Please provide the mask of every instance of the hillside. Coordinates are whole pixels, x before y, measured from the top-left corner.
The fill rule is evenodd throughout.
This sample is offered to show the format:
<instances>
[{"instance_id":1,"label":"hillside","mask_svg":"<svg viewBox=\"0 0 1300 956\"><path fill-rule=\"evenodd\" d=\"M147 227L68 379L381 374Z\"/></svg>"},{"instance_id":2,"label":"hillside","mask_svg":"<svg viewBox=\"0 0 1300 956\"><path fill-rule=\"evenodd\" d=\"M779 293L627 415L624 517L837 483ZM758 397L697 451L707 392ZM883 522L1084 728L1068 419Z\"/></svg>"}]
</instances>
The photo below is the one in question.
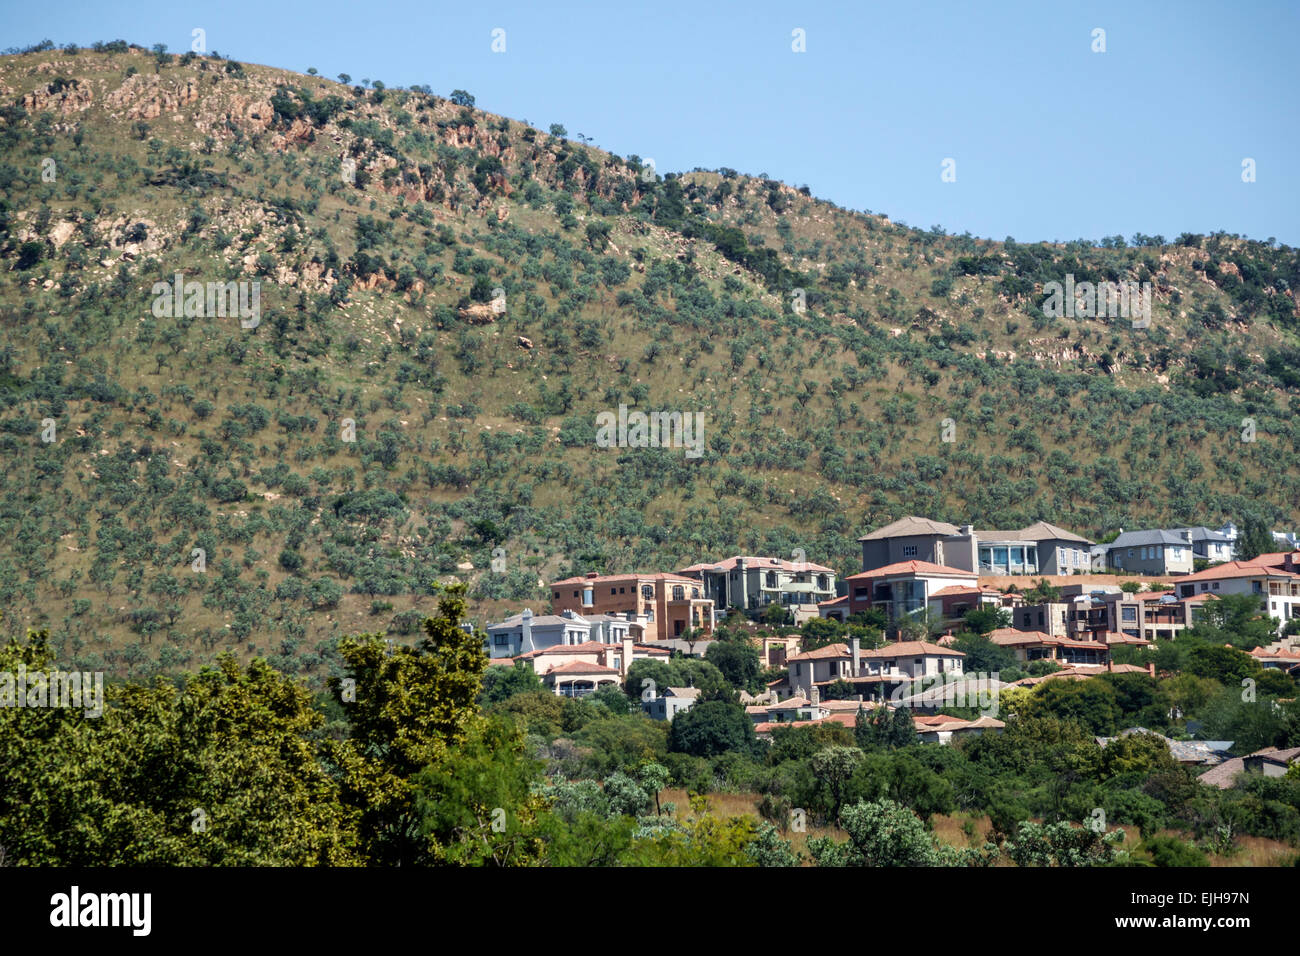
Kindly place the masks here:
<instances>
[{"instance_id":1,"label":"hillside","mask_svg":"<svg viewBox=\"0 0 1300 956\"><path fill-rule=\"evenodd\" d=\"M99 50L43 50L0 58L0 435L7 472L0 501L0 602L9 634L46 626L59 658L118 675L194 666L224 649L269 657L282 671L319 675L334 665L337 637L362 630L413 636L435 580L467 579L479 623L508 606L545 604L537 581L592 570L669 570L725 554L805 551L809 560L856 571L856 536L905 513L1002 528L1044 519L1089 536L1148 523L1216 523L1252 512L1279 526L1299 526L1300 260L1291 248L1223 234L1033 245L921 230L815 199L806 190L727 169L665 176L625 157L422 91L369 88L214 57L170 56L116 43ZM705 453L597 447L595 417L619 406L705 415ZM1052 318L1042 313L1043 284L1066 278L1153 283L1151 328L1112 318ZM158 309L155 285L184 281L261 283L257 322ZM497 547L506 571L488 571Z\"/></svg>"}]
</instances>

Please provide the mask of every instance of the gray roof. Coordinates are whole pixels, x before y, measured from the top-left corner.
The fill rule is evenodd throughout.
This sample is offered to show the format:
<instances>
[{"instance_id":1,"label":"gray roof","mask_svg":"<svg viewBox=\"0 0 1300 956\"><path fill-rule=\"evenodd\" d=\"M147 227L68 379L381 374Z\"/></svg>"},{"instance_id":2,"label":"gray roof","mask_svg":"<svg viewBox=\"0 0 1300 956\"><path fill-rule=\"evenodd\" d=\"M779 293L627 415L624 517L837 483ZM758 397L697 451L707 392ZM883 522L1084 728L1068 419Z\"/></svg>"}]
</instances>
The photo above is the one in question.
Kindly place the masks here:
<instances>
[{"instance_id":1,"label":"gray roof","mask_svg":"<svg viewBox=\"0 0 1300 956\"><path fill-rule=\"evenodd\" d=\"M531 623L531 627L551 627L561 625L576 625L589 628L589 622L581 616L567 617L559 615L533 615ZM502 622L492 623L487 626L488 630L496 629L519 628L522 624L524 614L520 613L508 618Z\"/></svg>"},{"instance_id":2,"label":"gray roof","mask_svg":"<svg viewBox=\"0 0 1300 956\"><path fill-rule=\"evenodd\" d=\"M1168 545L1187 546L1189 542L1179 534L1171 531L1160 529L1124 532L1107 546L1110 550L1121 548L1156 545Z\"/></svg>"},{"instance_id":3,"label":"gray roof","mask_svg":"<svg viewBox=\"0 0 1300 956\"><path fill-rule=\"evenodd\" d=\"M1012 541L1064 540L1081 544L1092 544L1089 540L1045 521L1040 521L1018 530L976 530L977 537L983 542L1003 540Z\"/></svg>"},{"instance_id":4,"label":"gray roof","mask_svg":"<svg viewBox=\"0 0 1300 956\"><path fill-rule=\"evenodd\" d=\"M1192 541L1209 541L1227 543L1231 543L1232 539L1227 535L1219 531L1200 526L1188 527L1167 529L1176 534L1182 531L1188 531Z\"/></svg>"},{"instance_id":5,"label":"gray roof","mask_svg":"<svg viewBox=\"0 0 1300 956\"><path fill-rule=\"evenodd\" d=\"M954 525L929 519L912 516L907 516L885 526L857 539L861 541L877 540L898 537L953 536L960 534L960 529Z\"/></svg>"}]
</instances>

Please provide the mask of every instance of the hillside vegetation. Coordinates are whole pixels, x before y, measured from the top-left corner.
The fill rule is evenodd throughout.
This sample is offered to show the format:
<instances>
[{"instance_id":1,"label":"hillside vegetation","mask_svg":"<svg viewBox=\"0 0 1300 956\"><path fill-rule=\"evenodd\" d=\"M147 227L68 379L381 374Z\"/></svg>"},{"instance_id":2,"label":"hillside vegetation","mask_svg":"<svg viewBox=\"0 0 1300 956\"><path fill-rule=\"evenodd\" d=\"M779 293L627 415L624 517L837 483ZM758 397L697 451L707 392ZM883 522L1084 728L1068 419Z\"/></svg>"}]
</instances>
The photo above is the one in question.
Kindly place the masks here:
<instances>
[{"instance_id":1,"label":"hillside vegetation","mask_svg":"<svg viewBox=\"0 0 1300 956\"><path fill-rule=\"evenodd\" d=\"M224 650L269 658L280 671L320 676L338 671L337 638L364 628L414 640L436 581L469 580L472 613L483 619L520 603L546 604L538 581L588 571L669 570L726 554L806 552L808 560L856 571L857 536L905 513L998 528L1044 519L1086 535L1152 523L1215 523L1253 513L1281 527L1299 525L1300 261L1294 249L1223 234L1037 245L950 235L839 208L788 185L728 169L665 175L587 143L472 108L472 96L355 85L212 57L151 52L117 42L93 50L45 49L0 58L0 440L6 471L0 496L0 602L8 631L47 627L58 658L119 675L192 667ZM619 407L704 413L706 451L596 447L595 416ZM1044 282L1151 281L1155 295L1150 329L1112 318L1051 318L1042 312ZM157 315L155 287L179 273L192 282L260 281L260 319L248 329L235 316Z\"/></svg>"}]
</instances>

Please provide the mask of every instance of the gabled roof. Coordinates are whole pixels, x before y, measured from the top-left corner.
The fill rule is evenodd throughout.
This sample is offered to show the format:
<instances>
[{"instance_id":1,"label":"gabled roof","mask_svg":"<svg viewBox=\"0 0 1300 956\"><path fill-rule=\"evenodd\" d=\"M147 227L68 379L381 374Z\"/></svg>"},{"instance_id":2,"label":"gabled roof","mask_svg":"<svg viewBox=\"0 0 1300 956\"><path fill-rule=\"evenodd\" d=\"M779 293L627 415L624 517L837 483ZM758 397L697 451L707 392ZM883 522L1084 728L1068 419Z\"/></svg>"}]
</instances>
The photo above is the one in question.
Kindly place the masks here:
<instances>
[{"instance_id":1,"label":"gabled roof","mask_svg":"<svg viewBox=\"0 0 1300 956\"><path fill-rule=\"evenodd\" d=\"M1269 576L1287 578L1300 578L1300 574L1284 570L1276 566L1260 563L1258 558L1251 561L1231 561L1191 574L1178 577L1178 585L1190 582Z\"/></svg>"},{"instance_id":2,"label":"gabled roof","mask_svg":"<svg viewBox=\"0 0 1300 956\"><path fill-rule=\"evenodd\" d=\"M586 641L578 644L566 645L557 645L532 651L519 655L518 659L525 660L542 656L575 655L600 653L610 649L618 649L619 645L606 644L595 641Z\"/></svg>"},{"instance_id":3,"label":"gabled roof","mask_svg":"<svg viewBox=\"0 0 1300 956\"><path fill-rule=\"evenodd\" d=\"M928 656L965 657L964 652L925 641L904 641L886 645L881 648L873 650L864 650L859 653L862 658L890 658L904 656Z\"/></svg>"},{"instance_id":4,"label":"gabled roof","mask_svg":"<svg viewBox=\"0 0 1300 956\"><path fill-rule=\"evenodd\" d=\"M954 536L960 534L960 530L954 525L914 516L906 516L857 539L861 541L881 540L896 537L931 536Z\"/></svg>"},{"instance_id":5,"label":"gabled roof","mask_svg":"<svg viewBox=\"0 0 1300 956\"><path fill-rule=\"evenodd\" d=\"M853 575L844 580L851 581L898 575L914 575L959 577L977 579L978 575L974 572L918 560L909 560L888 565Z\"/></svg>"},{"instance_id":6,"label":"gabled roof","mask_svg":"<svg viewBox=\"0 0 1300 956\"><path fill-rule=\"evenodd\" d=\"M746 561L746 570L781 570L797 572L835 573L833 569L810 562L797 563L771 557L757 556L734 556L717 562L694 564L678 572L683 575L705 571L720 570L729 571L737 569L741 560Z\"/></svg>"},{"instance_id":7,"label":"gabled roof","mask_svg":"<svg viewBox=\"0 0 1300 956\"><path fill-rule=\"evenodd\" d=\"M602 675L619 676L619 671L607 667L582 661L572 661L572 662L550 668L544 676L561 675L567 676L574 675Z\"/></svg>"},{"instance_id":8,"label":"gabled roof","mask_svg":"<svg viewBox=\"0 0 1300 956\"><path fill-rule=\"evenodd\" d=\"M847 659L851 656L847 644L841 643L833 643L817 649L800 653L787 657L787 662L838 659Z\"/></svg>"},{"instance_id":9,"label":"gabled roof","mask_svg":"<svg viewBox=\"0 0 1300 956\"><path fill-rule=\"evenodd\" d=\"M1040 521L1018 530L978 530L974 533L982 543L1001 540L1014 541L1065 540L1083 544L1092 545L1091 541L1078 535L1044 521Z\"/></svg>"},{"instance_id":10,"label":"gabled roof","mask_svg":"<svg viewBox=\"0 0 1300 956\"><path fill-rule=\"evenodd\" d=\"M579 576L568 578L553 582L547 586L552 587L586 584L599 584L620 581L647 581L677 583L698 585L699 582L694 579L671 573L629 573L627 574Z\"/></svg>"},{"instance_id":11,"label":"gabled roof","mask_svg":"<svg viewBox=\"0 0 1300 956\"><path fill-rule=\"evenodd\" d=\"M1189 542L1180 535L1171 531L1160 529L1127 531L1116 537L1107 547L1111 550L1130 547L1156 545L1189 546Z\"/></svg>"},{"instance_id":12,"label":"gabled roof","mask_svg":"<svg viewBox=\"0 0 1300 956\"><path fill-rule=\"evenodd\" d=\"M531 627L551 627L565 625L574 625L582 627L589 627L589 621L576 613L574 617L566 617L562 615L533 615L531 621ZM501 622L488 624L486 630L492 630L521 627L523 620L522 612L510 617Z\"/></svg>"}]
</instances>

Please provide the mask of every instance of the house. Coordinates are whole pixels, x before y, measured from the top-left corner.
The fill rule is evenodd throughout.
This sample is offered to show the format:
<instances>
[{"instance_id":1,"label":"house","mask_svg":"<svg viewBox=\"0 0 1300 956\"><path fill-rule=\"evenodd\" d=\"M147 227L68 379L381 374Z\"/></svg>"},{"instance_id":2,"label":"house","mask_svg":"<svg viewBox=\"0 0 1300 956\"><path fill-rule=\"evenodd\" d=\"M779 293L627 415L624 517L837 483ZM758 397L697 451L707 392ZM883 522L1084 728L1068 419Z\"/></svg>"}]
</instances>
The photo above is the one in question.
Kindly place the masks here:
<instances>
[{"instance_id":1,"label":"house","mask_svg":"<svg viewBox=\"0 0 1300 956\"><path fill-rule=\"evenodd\" d=\"M855 685L865 697L881 700L887 699L902 687L926 676L957 675L961 673L964 653L951 648L921 641L896 642L874 650L861 650L858 639L853 637L848 644L838 643L795 655L789 659L787 676L781 683L792 690L803 688L824 687L841 680Z\"/></svg>"},{"instance_id":2,"label":"house","mask_svg":"<svg viewBox=\"0 0 1300 956\"><path fill-rule=\"evenodd\" d=\"M910 515L859 538L862 548L864 572L913 559L985 575L1069 575L1089 572L1091 565L1088 551L1091 541L1044 521L1013 531L977 531L970 525L957 526Z\"/></svg>"},{"instance_id":3,"label":"house","mask_svg":"<svg viewBox=\"0 0 1300 956\"><path fill-rule=\"evenodd\" d=\"M585 697L605 686L618 686L625 675L625 668L632 651L632 642L629 637L622 646L613 646L591 641L575 644L561 644L519 655L515 660L528 663L547 688L558 696ZM505 659L497 659L502 665Z\"/></svg>"},{"instance_id":4,"label":"house","mask_svg":"<svg viewBox=\"0 0 1300 956\"><path fill-rule=\"evenodd\" d=\"M1004 722L988 716L981 716L973 721L942 714L926 715L913 714L913 719L919 742L930 743L949 744L954 737L978 736L987 731L1000 733L1005 726Z\"/></svg>"},{"instance_id":5,"label":"house","mask_svg":"<svg viewBox=\"0 0 1300 956\"><path fill-rule=\"evenodd\" d=\"M1235 559L1236 528L1229 524L1217 530L1207 528L1203 526L1172 528L1168 530L1183 537L1192 545L1193 558L1214 563L1230 561Z\"/></svg>"},{"instance_id":6,"label":"house","mask_svg":"<svg viewBox=\"0 0 1300 956\"><path fill-rule=\"evenodd\" d=\"M1260 663L1263 668L1280 670L1293 676L1300 676L1300 651L1275 644L1267 648L1254 648L1249 653Z\"/></svg>"},{"instance_id":7,"label":"house","mask_svg":"<svg viewBox=\"0 0 1300 956\"><path fill-rule=\"evenodd\" d=\"M698 700L700 692L698 688L690 687L667 687L661 695L642 701L642 708L651 719L671 721L676 714L690 709Z\"/></svg>"},{"instance_id":8,"label":"house","mask_svg":"<svg viewBox=\"0 0 1300 956\"><path fill-rule=\"evenodd\" d=\"M1107 568L1132 574L1154 575L1158 576L1190 574L1194 569L1193 559L1194 554L1189 532L1187 537L1180 533L1158 529L1126 532L1121 529L1121 533L1107 546Z\"/></svg>"},{"instance_id":9,"label":"house","mask_svg":"<svg viewBox=\"0 0 1300 956\"><path fill-rule=\"evenodd\" d=\"M976 531L978 570L981 575L1015 575L1022 574L1063 575L1084 574L1091 570L1089 551L1092 542L1078 535L1044 521L1039 521L1022 529L1011 531Z\"/></svg>"},{"instance_id":10,"label":"house","mask_svg":"<svg viewBox=\"0 0 1300 956\"><path fill-rule=\"evenodd\" d=\"M767 723L781 724L786 723L818 721L829 715L830 710L821 705L818 688L814 685L808 698L800 695L785 700L767 704L750 705L745 708L747 714L756 726Z\"/></svg>"},{"instance_id":11,"label":"house","mask_svg":"<svg viewBox=\"0 0 1300 956\"><path fill-rule=\"evenodd\" d=\"M1088 640L1084 641L1052 636L1039 631L1025 631L1012 628L1003 628L992 631L988 636L989 640L996 645L1012 651L1018 661L1051 660L1067 665L1105 665L1110 659L1109 646L1102 642Z\"/></svg>"},{"instance_id":12,"label":"house","mask_svg":"<svg viewBox=\"0 0 1300 956\"><path fill-rule=\"evenodd\" d=\"M587 620L571 611L560 614L535 616L530 608L525 608L522 612L497 623L487 625L487 649L490 659L513 658L526 653L562 645L586 644L591 638L591 625Z\"/></svg>"},{"instance_id":13,"label":"house","mask_svg":"<svg viewBox=\"0 0 1300 956\"><path fill-rule=\"evenodd\" d=\"M1300 747L1282 750L1269 746L1246 756L1228 759L1209 770L1199 775L1198 780L1202 783L1222 789L1230 789L1235 786L1239 775L1245 773L1254 773L1272 777L1284 776L1293 764L1300 760Z\"/></svg>"},{"instance_id":14,"label":"house","mask_svg":"<svg viewBox=\"0 0 1300 956\"><path fill-rule=\"evenodd\" d=\"M1148 735L1164 743L1176 761L1186 766L1217 766L1229 760L1233 741L1187 741L1175 740L1143 727L1131 727L1122 731L1115 737L1095 737L1096 742L1103 748L1116 739L1137 734Z\"/></svg>"},{"instance_id":15,"label":"house","mask_svg":"<svg viewBox=\"0 0 1300 956\"><path fill-rule=\"evenodd\" d=\"M929 597L929 603L932 610L936 609L939 616L945 621L957 622L963 619L968 612L982 608L1005 609L1013 609L1024 602L1020 595L1005 593L993 587L956 585L947 585L933 592Z\"/></svg>"},{"instance_id":16,"label":"house","mask_svg":"<svg viewBox=\"0 0 1300 956\"><path fill-rule=\"evenodd\" d=\"M645 643L678 637L687 629L711 632L715 625L715 603L703 595L701 581L679 575L659 573L650 574L602 575L593 572L555 582L550 585L553 609L557 614L569 609L580 614L607 614L627 618L633 637Z\"/></svg>"},{"instance_id":17,"label":"house","mask_svg":"<svg viewBox=\"0 0 1300 956\"><path fill-rule=\"evenodd\" d=\"M1227 594L1251 594L1259 597L1266 612L1278 621L1279 633L1290 620L1300 615L1300 552L1283 552L1263 555L1249 561L1233 561L1197 572L1179 580L1174 589L1181 601L1195 596Z\"/></svg>"},{"instance_id":18,"label":"house","mask_svg":"<svg viewBox=\"0 0 1300 956\"><path fill-rule=\"evenodd\" d=\"M850 576L844 580L848 589L848 615L873 609L883 612L892 624L927 611L941 615L946 597L937 593L952 586L969 591L978 588L978 578L973 572L917 559L910 559ZM952 592L945 596L950 599Z\"/></svg>"},{"instance_id":19,"label":"house","mask_svg":"<svg viewBox=\"0 0 1300 956\"><path fill-rule=\"evenodd\" d=\"M798 617L810 618L816 616L818 603L836 597L836 573L833 569L809 562L791 562L771 557L734 556L718 562L694 564L678 572L681 576L693 578L703 583L704 596L712 600L717 608L756 613L771 604L780 604L788 607Z\"/></svg>"}]
</instances>

